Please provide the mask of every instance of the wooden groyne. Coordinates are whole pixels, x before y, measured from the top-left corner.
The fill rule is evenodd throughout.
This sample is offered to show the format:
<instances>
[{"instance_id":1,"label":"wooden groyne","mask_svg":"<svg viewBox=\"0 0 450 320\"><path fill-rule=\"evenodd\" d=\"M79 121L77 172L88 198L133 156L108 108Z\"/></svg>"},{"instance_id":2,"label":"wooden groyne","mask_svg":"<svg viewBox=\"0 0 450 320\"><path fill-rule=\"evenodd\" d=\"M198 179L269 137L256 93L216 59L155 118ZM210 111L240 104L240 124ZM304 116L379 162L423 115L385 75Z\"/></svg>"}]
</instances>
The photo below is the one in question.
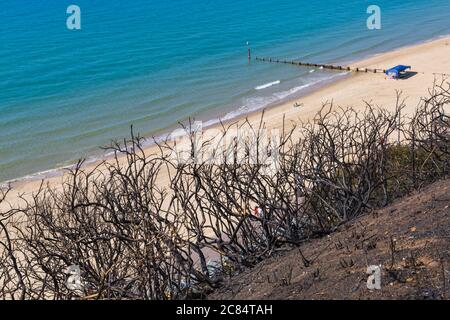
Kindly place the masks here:
<instances>
[{"instance_id":1,"label":"wooden groyne","mask_svg":"<svg viewBox=\"0 0 450 320\"><path fill-rule=\"evenodd\" d=\"M349 71L353 72L376 73L384 73L387 71L384 69L360 68L358 67L344 66L324 64L317 64L298 61L290 60L283 60L271 58L257 57L256 56L255 60L265 62L273 63L292 64L292 65L310 67L327 69L332 70Z\"/></svg>"}]
</instances>

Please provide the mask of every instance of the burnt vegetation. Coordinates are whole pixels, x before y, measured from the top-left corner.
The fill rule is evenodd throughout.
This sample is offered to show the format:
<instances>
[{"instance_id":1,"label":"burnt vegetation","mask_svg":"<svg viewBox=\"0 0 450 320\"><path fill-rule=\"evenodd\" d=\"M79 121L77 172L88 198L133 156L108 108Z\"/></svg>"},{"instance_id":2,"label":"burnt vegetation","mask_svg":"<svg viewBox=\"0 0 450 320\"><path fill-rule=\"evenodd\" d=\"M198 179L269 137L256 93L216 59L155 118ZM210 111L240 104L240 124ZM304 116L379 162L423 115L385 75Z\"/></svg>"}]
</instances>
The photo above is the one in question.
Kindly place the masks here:
<instances>
[{"instance_id":1,"label":"burnt vegetation","mask_svg":"<svg viewBox=\"0 0 450 320\"><path fill-rule=\"evenodd\" d=\"M370 212L449 174L449 119L444 112L450 101L450 83L443 81L433 86L428 98L423 99L413 114L406 115L404 102L399 92L396 105L391 112L368 103L363 111L325 105L312 121L304 123L286 123L275 144L272 140L269 150L262 142L265 128L263 118L257 128L248 122L221 127L222 138L234 126L252 133L253 139L235 141L225 150L215 147L216 139L205 140L198 144L194 130L188 130L190 161L175 161L176 145L170 141L158 143L160 153L147 155L142 147L143 139L132 134L129 140L109 146L114 158L87 170L82 160L67 174L62 188L54 189L44 183L32 196L22 196L21 205L0 213L0 299L172 299L203 298L211 290L221 286L224 279L254 266L283 247L295 247L310 239L329 234L341 225L365 213ZM266 160L252 157L255 147L258 154L276 154L276 170L268 171ZM192 160L204 150L226 160L217 163L203 158ZM5 201L10 188L2 188L0 202ZM354 261L341 260L342 269L352 265ZM71 265L79 267L79 274L70 272ZM282 283L290 284L290 277L288 272ZM253 215L255 205L261 209L260 214ZM310 265L309 257L303 257L303 264ZM345 248L347 244L339 242L335 246Z\"/></svg>"}]
</instances>

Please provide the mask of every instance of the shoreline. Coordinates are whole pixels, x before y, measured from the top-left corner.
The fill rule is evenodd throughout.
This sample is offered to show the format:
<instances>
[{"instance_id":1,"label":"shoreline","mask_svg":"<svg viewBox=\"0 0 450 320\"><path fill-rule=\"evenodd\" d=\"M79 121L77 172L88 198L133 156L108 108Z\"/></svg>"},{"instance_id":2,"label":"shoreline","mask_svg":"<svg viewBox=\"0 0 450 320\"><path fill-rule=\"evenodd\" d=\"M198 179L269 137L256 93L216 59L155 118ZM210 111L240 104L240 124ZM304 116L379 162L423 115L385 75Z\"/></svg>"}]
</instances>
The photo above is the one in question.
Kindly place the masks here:
<instances>
[{"instance_id":1,"label":"shoreline","mask_svg":"<svg viewBox=\"0 0 450 320\"><path fill-rule=\"evenodd\" d=\"M283 99L255 109L243 113L239 113L234 116L225 119L228 114L237 112L237 109L232 110L223 115L205 120L198 120L205 124L202 128L207 129L213 128L222 124L229 124L244 119L249 116L276 108L285 104L293 102L336 82L344 80L351 76L351 72L341 72L337 71L329 77L305 85L296 96L294 93ZM28 174L24 176L4 181L0 181L0 187L10 184L19 184L34 181L39 181L63 175L65 171L74 167L76 162L66 165L64 165L34 173ZM180 128L179 122L166 128L158 131L151 135L142 136L144 139L143 147L147 149L155 146L155 141L163 141L169 136L172 131ZM91 155L85 158L85 165L88 165L110 160L112 155L109 153L94 156L91 151ZM98 146L97 149L98 151L103 146ZM128 139L130 137L124 137L124 138ZM197 119L193 118L192 119L197 121ZM187 121L186 119L183 124Z\"/></svg>"},{"instance_id":2,"label":"shoreline","mask_svg":"<svg viewBox=\"0 0 450 320\"><path fill-rule=\"evenodd\" d=\"M408 79L402 80L386 80L383 74L350 74L305 93L299 97L289 98L286 101L242 114L222 122L226 124L242 121L246 119L254 123L260 119L260 116L264 110L264 120L268 128L281 128L281 122L284 117L288 121L295 121L299 119L306 121L314 116L322 104L333 101L334 105L359 107L364 104L364 100L389 109L389 104L395 103L395 90L401 90L407 98L407 111L412 112L422 96L426 95L428 89L433 83L436 73L443 73L450 74L450 35L433 40L426 41L419 44L402 47L389 52L376 54L368 58L352 62L360 67L375 67L384 68L403 63L412 65L412 69L418 73ZM4 182L0 182L0 186L11 185L14 191L7 197L11 200L19 194L28 194L37 189L43 180L53 186L57 186L62 180L67 169L74 166L70 165L64 167L52 169ZM85 162L84 168L91 168L104 161L108 161L108 157ZM146 144L144 149L147 154L151 154L155 149L155 144ZM302 108L293 108L292 105L297 102L304 104ZM207 127L207 130L220 127L220 122ZM152 143L155 136L145 138ZM165 136L169 133L160 133L158 137ZM36 178L26 178L32 175Z\"/></svg>"},{"instance_id":3,"label":"shoreline","mask_svg":"<svg viewBox=\"0 0 450 320\"><path fill-rule=\"evenodd\" d=\"M209 129L218 126L222 123L227 124L244 119L262 111L267 111L284 105L289 103L293 104L303 98L337 82L343 81L354 74L351 72L337 72L333 76L326 78L320 80L316 83L307 84L305 88L297 95L294 93L285 98L280 100L244 113L238 113L234 116L224 119L231 113L238 112L239 109L233 109L225 114L218 115L217 117L209 118L201 122L207 124L202 128ZM36 172L4 181L0 181L0 188L10 185L21 184L34 181L40 181L64 175L65 171L75 166L77 159L70 164L63 165L41 171ZM418 41L411 44L399 47L389 52L384 52L371 54L361 59L355 59L338 62L346 66L354 64L362 63L368 60L375 59L386 54L408 49L427 44L444 39L450 39L450 34L446 35L439 35L423 41ZM147 149L155 145L155 141L161 141L170 134L170 132L179 128L179 122L166 128L158 131L152 134L142 136L145 140L143 147ZM85 165L94 165L102 161L107 161L111 159L110 153L104 154L95 154L94 148L85 159ZM100 150L103 146L97 146L95 150ZM335 63L332 60L330 64ZM71 160L66 161L71 163Z\"/></svg>"}]
</instances>

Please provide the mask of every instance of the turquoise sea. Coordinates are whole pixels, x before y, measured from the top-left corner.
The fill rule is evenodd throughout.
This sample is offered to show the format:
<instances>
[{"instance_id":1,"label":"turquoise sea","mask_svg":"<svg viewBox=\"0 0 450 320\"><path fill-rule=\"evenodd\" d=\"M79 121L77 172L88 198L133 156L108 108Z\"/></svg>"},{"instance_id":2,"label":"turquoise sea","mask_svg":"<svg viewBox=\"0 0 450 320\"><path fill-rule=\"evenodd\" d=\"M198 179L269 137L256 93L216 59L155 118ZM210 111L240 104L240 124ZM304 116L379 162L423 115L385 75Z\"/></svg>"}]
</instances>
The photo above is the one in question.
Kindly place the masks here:
<instances>
[{"instance_id":1,"label":"turquoise sea","mask_svg":"<svg viewBox=\"0 0 450 320\"><path fill-rule=\"evenodd\" d=\"M273 65L247 61L247 40L255 55L299 59L320 63L349 61L450 34L450 0L335 0L313 1L302 0L218 1L197 0L131 1L109 0L0 0L0 182L67 165L79 158L101 156L100 146L107 145L110 140L127 137L131 123L141 135L149 136L160 133L191 117L213 123L219 118L227 119L300 95L313 86L338 76L322 70L311 74L309 69L283 65ZM367 30L367 6L375 4L381 8L382 30ZM75 4L81 8L81 30L67 30L67 6Z\"/></svg>"}]
</instances>

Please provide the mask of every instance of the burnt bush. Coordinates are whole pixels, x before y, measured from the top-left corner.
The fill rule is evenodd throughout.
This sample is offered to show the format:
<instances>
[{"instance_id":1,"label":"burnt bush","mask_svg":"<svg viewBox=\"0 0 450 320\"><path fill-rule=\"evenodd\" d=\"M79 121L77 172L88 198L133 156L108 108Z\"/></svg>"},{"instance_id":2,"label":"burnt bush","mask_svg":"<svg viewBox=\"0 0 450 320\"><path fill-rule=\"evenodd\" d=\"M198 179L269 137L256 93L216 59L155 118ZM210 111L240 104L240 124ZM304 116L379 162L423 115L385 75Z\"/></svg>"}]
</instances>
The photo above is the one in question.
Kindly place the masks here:
<instances>
[{"instance_id":1,"label":"burnt bush","mask_svg":"<svg viewBox=\"0 0 450 320\"><path fill-rule=\"evenodd\" d=\"M171 299L200 298L211 289L221 285L223 278L255 264L274 253L282 245L298 245L311 238L328 234L341 224L449 174L449 119L444 110L449 105L450 84L444 82L434 87L411 116L402 114L405 106L399 95L392 112L368 104L361 110L324 105L315 118L306 123L285 123L282 129L274 133L267 129L262 118L257 127L248 122L226 126L211 136L205 136L190 123L183 141L169 140L157 143L159 152L147 155L143 147L143 139L132 132L131 139L110 145L113 156L94 167L83 166L82 160L68 172L61 187L55 188L44 183L32 196L22 196L22 205L0 214L0 297L4 299ZM0 192L0 203L7 198L7 189Z\"/></svg>"}]
</instances>

